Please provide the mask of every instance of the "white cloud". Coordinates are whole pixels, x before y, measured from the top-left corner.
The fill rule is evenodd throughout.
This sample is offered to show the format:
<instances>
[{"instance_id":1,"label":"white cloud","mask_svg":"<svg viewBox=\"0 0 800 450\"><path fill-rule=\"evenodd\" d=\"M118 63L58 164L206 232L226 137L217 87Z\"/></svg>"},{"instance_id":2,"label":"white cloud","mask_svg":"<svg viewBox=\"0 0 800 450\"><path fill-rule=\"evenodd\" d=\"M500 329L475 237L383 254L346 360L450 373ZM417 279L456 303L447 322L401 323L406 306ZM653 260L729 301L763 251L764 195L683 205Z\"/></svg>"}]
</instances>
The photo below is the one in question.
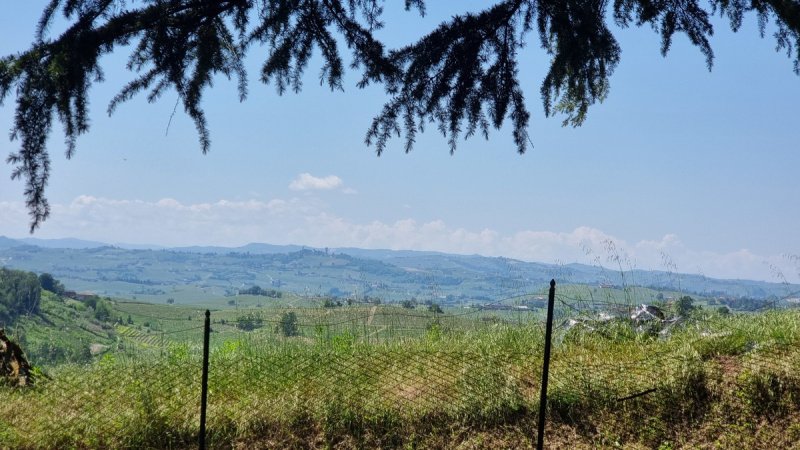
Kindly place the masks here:
<instances>
[{"instance_id":1,"label":"white cloud","mask_svg":"<svg viewBox=\"0 0 800 450\"><path fill-rule=\"evenodd\" d=\"M331 190L341 188L344 182L338 176L330 175L323 177L316 177L308 173L300 173L289 185L289 189L297 191L314 190Z\"/></svg>"},{"instance_id":2,"label":"white cloud","mask_svg":"<svg viewBox=\"0 0 800 450\"><path fill-rule=\"evenodd\" d=\"M152 244L170 246L193 245L240 245L250 242L263 242L277 244L300 244L318 247L351 247L425 250L492 256L502 256L529 261L598 264L615 269L619 263L626 270L632 268L698 273L713 277L759 279L777 282L776 271L781 272L789 282L798 282L798 265L780 255L762 255L744 248L721 252L689 248L674 234L633 242L589 226L579 227L569 231L522 230L512 233L502 233L488 228L475 230L452 226L441 220L421 222L411 218L388 222L378 220L357 222L327 211L325 206L311 196L299 198L237 201L229 200L189 204L170 198L151 201L110 199L83 195L66 204L53 204L51 217L35 235L42 238L72 237L113 243ZM29 217L22 202L0 202L0 235L25 236Z\"/></svg>"}]
</instances>

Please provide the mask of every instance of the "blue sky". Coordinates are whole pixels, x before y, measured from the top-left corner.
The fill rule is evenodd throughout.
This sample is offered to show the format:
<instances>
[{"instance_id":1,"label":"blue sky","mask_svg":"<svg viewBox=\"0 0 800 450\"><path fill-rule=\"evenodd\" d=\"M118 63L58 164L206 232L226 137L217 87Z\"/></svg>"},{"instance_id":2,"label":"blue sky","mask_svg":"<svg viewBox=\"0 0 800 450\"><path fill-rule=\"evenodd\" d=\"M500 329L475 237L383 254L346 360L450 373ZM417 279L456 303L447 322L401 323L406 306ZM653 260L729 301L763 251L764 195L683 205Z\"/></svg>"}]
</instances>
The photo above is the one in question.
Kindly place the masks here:
<instances>
[{"instance_id":1,"label":"blue sky","mask_svg":"<svg viewBox=\"0 0 800 450\"><path fill-rule=\"evenodd\" d=\"M779 280L775 267L790 281L800 281L799 266L785 255L800 254L798 199L800 195L800 128L797 124L800 84L785 53L775 53L772 36L760 39L754 17L749 17L739 32L734 35L724 21L716 19L712 43L716 56L713 72L707 72L702 54L679 35L666 59L659 54L659 37L648 28L621 30L617 35L623 51L607 101L593 107L581 128L562 128L560 117L545 119L538 92L548 62L534 35L523 57L522 77L532 118L529 132L535 147L522 156L516 153L508 127L492 132L489 142L479 138L462 142L454 155L449 154L446 141L432 130L421 136L411 154L405 154L398 138L380 158L362 143L367 126L385 98L379 86L358 90L352 73L342 94L317 85L317 67L310 66L304 92L277 97L274 88L256 81L257 58L252 60L250 97L239 104L234 83L220 78L204 100L212 137L211 153L201 155L192 121L179 109L166 132L177 96L170 92L152 106L141 97L121 106L111 118L104 113L109 100L132 75L124 70L125 53L105 59L107 80L92 90L92 131L79 139L77 155L67 162L58 125L50 144L53 167L48 191L54 212L35 237L71 237L116 242L168 245L240 245L250 242L449 251L545 262L607 262L606 242L613 241L635 268L665 269L670 259L681 272L701 272L709 276ZM488 2L430 2L427 18L388 8L383 37L399 45L453 14ZM0 55L18 51L29 45L43 1L6 5L0 20ZM0 234L18 238L28 235L22 182L8 180L12 167L0 164ZM0 109L0 125L11 128L13 98ZM17 146L3 136L0 153L5 156Z\"/></svg>"}]
</instances>

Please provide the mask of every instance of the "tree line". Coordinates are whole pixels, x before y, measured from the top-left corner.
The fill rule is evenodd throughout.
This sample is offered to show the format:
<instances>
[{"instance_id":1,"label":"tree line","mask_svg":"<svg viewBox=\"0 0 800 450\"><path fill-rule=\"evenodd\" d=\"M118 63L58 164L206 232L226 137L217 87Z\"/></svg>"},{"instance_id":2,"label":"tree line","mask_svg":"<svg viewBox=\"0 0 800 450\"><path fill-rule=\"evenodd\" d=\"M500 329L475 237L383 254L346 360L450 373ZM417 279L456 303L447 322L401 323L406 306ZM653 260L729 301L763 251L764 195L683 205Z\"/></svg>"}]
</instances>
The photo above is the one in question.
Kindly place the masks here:
<instances>
[{"instance_id":1,"label":"tree line","mask_svg":"<svg viewBox=\"0 0 800 450\"><path fill-rule=\"evenodd\" d=\"M241 295L248 295L265 296L271 298L282 298L282 292L277 290L271 289L264 289L257 285L255 285L249 288L240 290L239 293Z\"/></svg>"},{"instance_id":2,"label":"tree line","mask_svg":"<svg viewBox=\"0 0 800 450\"><path fill-rule=\"evenodd\" d=\"M0 268L0 322L4 323L12 321L19 316L38 312L41 296L41 284L40 279L35 273L4 268Z\"/></svg>"},{"instance_id":3,"label":"tree line","mask_svg":"<svg viewBox=\"0 0 800 450\"><path fill-rule=\"evenodd\" d=\"M60 296L65 293L64 285L58 280L48 273L37 274L33 272L4 268L0 268L0 325L10 323L20 316L38 313L40 309L42 290L49 291Z\"/></svg>"}]
</instances>

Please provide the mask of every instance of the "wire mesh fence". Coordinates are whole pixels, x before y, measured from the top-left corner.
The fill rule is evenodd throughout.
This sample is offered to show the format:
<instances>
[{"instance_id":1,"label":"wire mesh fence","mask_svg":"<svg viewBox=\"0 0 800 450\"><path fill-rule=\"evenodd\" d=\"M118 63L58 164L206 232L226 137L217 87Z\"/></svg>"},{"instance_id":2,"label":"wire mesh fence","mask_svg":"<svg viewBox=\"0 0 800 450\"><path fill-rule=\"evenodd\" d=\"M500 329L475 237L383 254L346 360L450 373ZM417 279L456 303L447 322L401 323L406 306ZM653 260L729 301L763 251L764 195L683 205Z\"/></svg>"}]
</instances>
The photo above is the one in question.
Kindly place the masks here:
<instances>
[{"instance_id":1,"label":"wire mesh fence","mask_svg":"<svg viewBox=\"0 0 800 450\"><path fill-rule=\"evenodd\" d=\"M11 388L0 390L0 448L131 448L160 447L165 444L188 445L197 441L199 416L201 358L198 352L189 351L189 347L175 344L161 346L159 336L159 346L148 345L136 352L108 354L92 364L64 364L35 374L35 385L27 389ZM202 338L203 326L194 326L189 328L160 333L166 338L171 335L197 339Z\"/></svg>"},{"instance_id":2,"label":"wire mesh fence","mask_svg":"<svg viewBox=\"0 0 800 450\"><path fill-rule=\"evenodd\" d=\"M545 287L535 292L471 308L403 307L399 305L352 304L213 311L210 315L207 405L205 443L212 448L386 448L401 447L478 448L535 446L544 348ZM745 314L727 314L707 308L679 315L661 308L644 308L636 293L607 296L564 288L556 293L548 395L546 446L663 448L714 445L723 448L793 448L800 440L800 311L769 307ZM204 329L200 313L183 317L151 317L160 332L119 325L122 351L87 365L64 365L45 371L32 389L0 388L0 448L196 448L200 436Z\"/></svg>"}]
</instances>

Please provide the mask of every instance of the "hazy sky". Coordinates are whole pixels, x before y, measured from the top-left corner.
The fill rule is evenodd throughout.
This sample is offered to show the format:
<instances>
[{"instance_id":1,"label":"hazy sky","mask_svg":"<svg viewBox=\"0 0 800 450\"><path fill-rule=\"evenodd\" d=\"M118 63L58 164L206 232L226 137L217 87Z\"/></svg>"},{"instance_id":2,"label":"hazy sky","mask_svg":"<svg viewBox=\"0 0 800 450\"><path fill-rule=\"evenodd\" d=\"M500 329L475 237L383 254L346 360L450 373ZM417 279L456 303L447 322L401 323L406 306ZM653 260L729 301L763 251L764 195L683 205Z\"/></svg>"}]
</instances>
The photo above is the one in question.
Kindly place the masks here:
<instances>
[{"instance_id":1,"label":"hazy sky","mask_svg":"<svg viewBox=\"0 0 800 450\"><path fill-rule=\"evenodd\" d=\"M355 87L356 73L347 78L346 92L331 92L317 83L318 66L310 66L303 93L280 96L257 80L258 58L251 59L250 98L240 105L233 82L219 78L204 100L212 135L212 152L202 156L193 124L179 106L167 132L177 96L172 91L152 106L142 97L121 106L111 118L104 113L109 100L132 75L124 70L126 53L104 59L107 81L92 90L91 132L79 139L77 155L67 162L58 125L51 141L52 176L48 189L53 215L34 235L41 238L68 237L114 242L172 245L240 245L250 242L320 246L434 250L510 257L540 262L607 262L609 240L636 268L700 272L710 276L780 281L773 265L790 281L799 282L800 265L785 255L799 254L800 142L800 81L785 53L776 53L770 28L765 39L759 38L755 18L749 16L739 33L733 34L726 22L716 18L712 43L716 56L713 72L707 72L702 54L679 35L666 59L661 57L659 37L648 28L620 30L622 61L613 76L609 99L592 108L582 128L561 128L561 118L544 118L538 89L549 62L533 34L523 57L522 77L532 118L529 133L535 146L522 156L516 153L509 127L491 133L490 140L468 139L450 156L446 141L432 129L420 137L413 152L404 154L401 139L394 140L381 158L363 143L367 127L386 99L379 85L362 91ZM488 2L430 2L427 17L388 8L383 36L391 43L402 44L453 14ZM3 2L0 17L0 55L25 49L30 42L44 1ZM0 235L26 237L28 219L24 206L23 183L9 180L11 165L0 165ZM10 129L14 103L11 97L0 110L0 125ZM3 137L0 152L5 156L18 146Z\"/></svg>"}]
</instances>

